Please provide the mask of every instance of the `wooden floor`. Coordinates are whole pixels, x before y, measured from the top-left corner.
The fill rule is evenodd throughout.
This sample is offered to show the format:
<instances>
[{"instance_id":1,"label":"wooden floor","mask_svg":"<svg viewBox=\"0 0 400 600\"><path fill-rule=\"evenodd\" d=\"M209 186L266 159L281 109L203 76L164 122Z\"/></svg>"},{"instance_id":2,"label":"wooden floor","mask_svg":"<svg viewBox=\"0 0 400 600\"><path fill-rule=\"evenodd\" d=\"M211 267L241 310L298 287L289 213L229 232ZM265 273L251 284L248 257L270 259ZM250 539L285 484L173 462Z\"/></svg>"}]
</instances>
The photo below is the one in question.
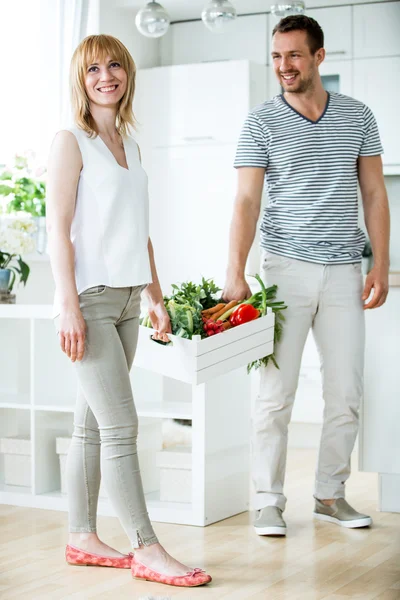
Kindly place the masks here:
<instances>
[{"instance_id":1,"label":"wooden floor","mask_svg":"<svg viewBox=\"0 0 400 600\"><path fill-rule=\"evenodd\" d=\"M131 579L129 571L101 568L67 566L63 559L67 522L65 513L0 506L0 600L22 599L59 600L64 599L83 600L97 598L107 600L196 600L200 599L215 600L348 600L353 597L362 600L400 600L400 514L377 513L377 475L354 472L348 486L347 498L357 509L373 515L374 527L363 530L348 530L330 524L312 521L312 494L315 451L298 450L290 452L286 490L289 500L285 515L288 526L287 539L258 537L253 532L250 515L246 513L205 528L154 524L161 541L171 553L194 566L203 566L213 575L213 582L207 587L192 589L175 588ZM99 518L99 532L104 540L121 550L129 551L124 534L117 520L112 518Z\"/></svg>"}]
</instances>

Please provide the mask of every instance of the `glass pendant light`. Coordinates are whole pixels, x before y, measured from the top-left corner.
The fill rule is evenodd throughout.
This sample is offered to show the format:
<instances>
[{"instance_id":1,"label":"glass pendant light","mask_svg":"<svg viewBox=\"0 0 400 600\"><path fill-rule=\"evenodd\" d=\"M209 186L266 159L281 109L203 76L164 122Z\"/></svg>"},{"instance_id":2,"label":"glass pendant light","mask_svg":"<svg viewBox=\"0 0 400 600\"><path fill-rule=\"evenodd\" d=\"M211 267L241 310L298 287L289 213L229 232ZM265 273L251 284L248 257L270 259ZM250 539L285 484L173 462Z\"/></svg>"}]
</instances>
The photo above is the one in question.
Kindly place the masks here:
<instances>
[{"instance_id":1,"label":"glass pendant light","mask_svg":"<svg viewBox=\"0 0 400 600\"><path fill-rule=\"evenodd\" d=\"M214 33L223 32L225 28L230 22L234 21L237 15L236 10L229 0L211 0L203 10L201 16L203 23L208 29Z\"/></svg>"},{"instance_id":2,"label":"glass pendant light","mask_svg":"<svg viewBox=\"0 0 400 600\"><path fill-rule=\"evenodd\" d=\"M145 36L151 38L155 38L162 37L168 30L170 22L169 16L165 9L158 2L150 1L137 13L135 21L136 26L140 33Z\"/></svg>"},{"instance_id":3,"label":"glass pendant light","mask_svg":"<svg viewBox=\"0 0 400 600\"><path fill-rule=\"evenodd\" d=\"M277 3L271 6L271 13L277 17L285 17L291 15L302 15L305 11L305 2L301 0L291 0L293 1L281 2Z\"/></svg>"}]
</instances>

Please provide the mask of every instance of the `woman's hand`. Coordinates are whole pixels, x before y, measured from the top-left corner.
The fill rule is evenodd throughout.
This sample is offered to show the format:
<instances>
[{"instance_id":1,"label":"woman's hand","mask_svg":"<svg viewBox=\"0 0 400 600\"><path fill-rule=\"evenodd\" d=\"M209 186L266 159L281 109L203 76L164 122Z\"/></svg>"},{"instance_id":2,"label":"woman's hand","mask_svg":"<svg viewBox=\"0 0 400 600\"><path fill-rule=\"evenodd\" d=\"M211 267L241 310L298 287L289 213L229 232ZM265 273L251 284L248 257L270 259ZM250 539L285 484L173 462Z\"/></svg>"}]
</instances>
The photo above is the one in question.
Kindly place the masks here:
<instances>
[{"instance_id":1,"label":"woman's hand","mask_svg":"<svg viewBox=\"0 0 400 600\"><path fill-rule=\"evenodd\" d=\"M68 310L61 312L60 319L59 338L61 348L73 362L82 360L84 353L86 333L86 324L79 308L74 310Z\"/></svg>"},{"instance_id":2,"label":"woman's hand","mask_svg":"<svg viewBox=\"0 0 400 600\"><path fill-rule=\"evenodd\" d=\"M168 313L166 309L163 301L161 302L149 303L148 312L152 326L156 333L153 335L153 339L165 342L169 342L170 341L166 333L172 333L170 319Z\"/></svg>"}]
</instances>

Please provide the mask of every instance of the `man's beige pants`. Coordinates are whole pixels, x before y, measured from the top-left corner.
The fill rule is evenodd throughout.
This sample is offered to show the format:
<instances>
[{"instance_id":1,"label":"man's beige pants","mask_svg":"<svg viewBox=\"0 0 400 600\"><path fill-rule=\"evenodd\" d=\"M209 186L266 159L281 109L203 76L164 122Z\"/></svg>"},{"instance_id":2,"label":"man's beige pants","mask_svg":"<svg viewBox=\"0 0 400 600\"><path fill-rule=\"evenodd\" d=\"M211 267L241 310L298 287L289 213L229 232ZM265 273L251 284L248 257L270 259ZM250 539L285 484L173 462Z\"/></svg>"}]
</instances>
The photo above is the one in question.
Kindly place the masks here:
<instances>
[{"instance_id":1,"label":"man's beige pants","mask_svg":"<svg viewBox=\"0 0 400 600\"><path fill-rule=\"evenodd\" d=\"M345 483L350 474L350 458L358 431L359 409L363 391L363 368L365 331L363 305L361 299L363 287L361 263L341 265L325 265L296 260L264 252L262 258L262 277L267 285L278 284L277 297L288 305L282 338L275 348L279 370L271 363L261 370L260 392L257 396L253 418L252 471L255 494L252 507L258 510L270 504L285 510L286 499L283 492L286 465L288 428L297 387L302 354L309 330L312 329L320 357L323 386L324 410L323 426L316 473L315 496L320 499L344 498Z\"/></svg>"}]
</instances>

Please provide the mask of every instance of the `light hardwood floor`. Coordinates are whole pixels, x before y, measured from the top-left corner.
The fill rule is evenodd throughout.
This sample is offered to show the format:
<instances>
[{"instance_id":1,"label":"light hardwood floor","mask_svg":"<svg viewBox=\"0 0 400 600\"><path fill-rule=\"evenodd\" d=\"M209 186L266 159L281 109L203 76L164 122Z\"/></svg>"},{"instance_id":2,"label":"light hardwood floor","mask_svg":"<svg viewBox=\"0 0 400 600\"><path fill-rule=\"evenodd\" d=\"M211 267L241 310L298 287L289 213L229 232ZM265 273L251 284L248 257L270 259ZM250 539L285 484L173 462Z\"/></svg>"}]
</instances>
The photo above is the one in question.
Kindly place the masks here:
<instances>
[{"instance_id":1,"label":"light hardwood floor","mask_svg":"<svg viewBox=\"0 0 400 600\"><path fill-rule=\"evenodd\" d=\"M244 513L206 528L155 524L155 529L162 542L170 552L193 566L203 566L213 575L213 582L207 587L192 589L175 588L131 579L129 571L101 568L66 566L63 557L67 523L66 514L62 513L5 506L0 506L0 600L22 599L27 600L83 600L97 598L107 600L199 600L348 600L354 598L361 600L400 600L400 514L377 513L377 475L354 472L348 485L347 498L359 510L371 514L375 523L371 529L347 530L334 525L313 521L313 475L316 453L308 450L291 450L289 457L286 491L289 499L285 516L288 526L287 539L256 537L251 524L251 515ZM99 518L99 533L104 540L121 550L129 551L124 534L117 520L112 518Z\"/></svg>"}]
</instances>

